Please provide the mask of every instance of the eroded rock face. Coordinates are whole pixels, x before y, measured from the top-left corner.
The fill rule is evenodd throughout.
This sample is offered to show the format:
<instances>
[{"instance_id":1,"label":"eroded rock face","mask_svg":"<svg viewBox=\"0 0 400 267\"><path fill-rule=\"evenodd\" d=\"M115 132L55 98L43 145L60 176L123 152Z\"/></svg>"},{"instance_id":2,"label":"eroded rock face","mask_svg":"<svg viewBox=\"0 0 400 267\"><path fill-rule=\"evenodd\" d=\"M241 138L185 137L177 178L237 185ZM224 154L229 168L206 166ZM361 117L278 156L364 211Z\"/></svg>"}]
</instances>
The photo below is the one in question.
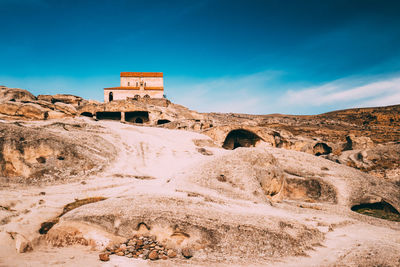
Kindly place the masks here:
<instances>
[{"instance_id":1,"label":"eroded rock face","mask_svg":"<svg viewBox=\"0 0 400 267\"><path fill-rule=\"evenodd\" d=\"M76 106L78 106L81 101L83 101L83 98L78 96L67 94L58 94L54 95L38 95L37 99L42 100L52 103L54 103L59 102Z\"/></svg>"},{"instance_id":2,"label":"eroded rock face","mask_svg":"<svg viewBox=\"0 0 400 267\"><path fill-rule=\"evenodd\" d=\"M33 129L18 124L4 123L0 123L0 176L19 181L35 182L47 180L54 180L84 175L98 171L103 168L105 162L104 158L98 156L97 152L102 151L102 154L112 158L115 151L113 146L99 136L88 133L83 136L76 135L70 130L66 130L65 125L59 124L53 125L59 131L49 130L44 127L40 129ZM79 128L84 126L78 125Z\"/></svg>"},{"instance_id":3,"label":"eroded rock face","mask_svg":"<svg viewBox=\"0 0 400 267\"><path fill-rule=\"evenodd\" d=\"M285 185L285 175L273 155L261 148L248 149L246 148L238 148L230 153L220 156L214 157L184 173L182 179L187 179L192 182L208 188L214 189L221 193L231 197L235 196L239 198L257 201L265 201L266 197L276 200L281 199L281 193Z\"/></svg>"},{"instance_id":4,"label":"eroded rock face","mask_svg":"<svg viewBox=\"0 0 400 267\"><path fill-rule=\"evenodd\" d=\"M20 101L18 102L27 101L35 101L36 99L36 97L28 91L23 89L15 88L6 88L1 90L0 91L0 102L11 101Z\"/></svg>"},{"instance_id":5,"label":"eroded rock face","mask_svg":"<svg viewBox=\"0 0 400 267\"><path fill-rule=\"evenodd\" d=\"M51 229L49 235L57 236L57 233L66 227L80 221L88 224L97 225L106 230L127 238L133 235L143 235L154 236L156 240L165 246L178 250L185 249L193 250L195 255L199 249L205 251L210 259L220 259L224 257L251 259L256 255L261 259L303 254L305 249L313 243L320 242L323 238L323 234L317 230L293 221L273 216L254 215L244 216L239 212L234 212L221 209L207 202L176 197L172 198L152 196L149 203L149 196L144 195L131 198L124 198L117 201L109 200L81 207L65 215L63 223ZM131 206L133 200L137 205ZM282 220L286 221L283 227ZM146 227L142 227L145 223Z\"/></svg>"},{"instance_id":6,"label":"eroded rock face","mask_svg":"<svg viewBox=\"0 0 400 267\"><path fill-rule=\"evenodd\" d=\"M47 95L42 95L37 98L27 91L26 90L3 87L5 88L0 91L0 118L10 120L16 119L19 120L42 120L62 118L75 116L77 112L75 108L72 104L78 105L83 100L82 98L69 95L56 95L55 97Z\"/></svg>"},{"instance_id":7,"label":"eroded rock face","mask_svg":"<svg viewBox=\"0 0 400 267\"><path fill-rule=\"evenodd\" d=\"M384 178L391 181L395 182L400 181L400 144L393 143L389 143L384 145L362 146L366 149L357 149L345 151L339 156L335 155L329 155L328 158L339 163L362 170L380 178Z\"/></svg>"}]
</instances>

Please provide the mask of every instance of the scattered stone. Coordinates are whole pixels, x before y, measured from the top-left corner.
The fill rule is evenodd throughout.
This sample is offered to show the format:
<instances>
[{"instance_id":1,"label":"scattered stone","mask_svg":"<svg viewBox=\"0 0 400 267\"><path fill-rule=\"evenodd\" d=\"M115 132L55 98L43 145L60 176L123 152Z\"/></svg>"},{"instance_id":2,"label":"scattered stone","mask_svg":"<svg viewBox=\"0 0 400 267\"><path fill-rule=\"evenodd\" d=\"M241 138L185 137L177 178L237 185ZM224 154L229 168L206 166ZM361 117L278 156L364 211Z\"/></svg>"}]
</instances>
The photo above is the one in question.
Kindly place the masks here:
<instances>
[{"instance_id":1,"label":"scattered stone","mask_svg":"<svg viewBox=\"0 0 400 267\"><path fill-rule=\"evenodd\" d=\"M170 258L175 258L177 255L176 251L171 249L169 251L168 249L167 256Z\"/></svg>"},{"instance_id":2,"label":"scattered stone","mask_svg":"<svg viewBox=\"0 0 400 267\"><path fill-rule=\"evenodd\" d=\"M101 261L109 261L110 257L109 259L109 254L107 253L101 253L103 254L99 254L99 257Z\"/></svg>"},{"instance_id":3,"label":"scattered stone","mask_svg":"<svg viewBox=\"0 0 400 267\"><path fill-rule=\"evenodd\" d=\"M208 156L214 155L213 154L211 151L207 150L204 148L197 148L197 151L202 154Z\"/></svg>"},{"instance_id":4,"label":"scattered stone","mask_svg":"<svg viewBox=\"0 0 400 267\"><path fill-rule=\"evenodd\" d=\"M226 175L220 174L221 175L217 176L217 180L221 182L226 182L227 180L225 176Z\"/></svg>"},{"instance_id":5,"label":"scattered stone","mask_svg":"<svg viewBox=\"0 0 400 267\"><path fill-rule=\"evenodd\" d=\"M158 252L154 250L150 252L148 256L149 259L152 260L157 260L159 257L158 253L156 253Z\"/></svg>"},{"instance_id":6,"label":"scattered stone","mask_svg":"<svg viewBox=\"0 0 400 267\"><path fill-rule=\"evenodd\" d=\"M39 195L46 195L46 192L40 192Z\"/></svg>"},{"instance_id":7,"label":"scattered stone","mask_svg":"<svg viewBox=\"0 0 400 267\"><path fill-rule=\"evenodd\" d=\"M192 257L193 255L191 250L187 248L183 248L181 252L184 257L188 259Z\"/></svg>"},{"instance_id":8,"label":"scattered stone","mask_svg":"<svg viewBox=\"0 0 400 267\"><path fill-rule=\"evenodd\" d=\"M141 236L139 237L135 236L119 244L115 244L111 246L106 247L103 253L108 255L113 254L120 256L124 256L130 258L139 258L143 259L156 260L161 259L166 260L169 258L173 258L177 257L177 253L174 249L170 249L165 247L154 239L156 239L155 235L150 237L146 236ZM188 249L182 249L182 255L186 258L192 257L192 252ZM102 253L98 256L101 257Z\"/></svg>"}]
</instances>

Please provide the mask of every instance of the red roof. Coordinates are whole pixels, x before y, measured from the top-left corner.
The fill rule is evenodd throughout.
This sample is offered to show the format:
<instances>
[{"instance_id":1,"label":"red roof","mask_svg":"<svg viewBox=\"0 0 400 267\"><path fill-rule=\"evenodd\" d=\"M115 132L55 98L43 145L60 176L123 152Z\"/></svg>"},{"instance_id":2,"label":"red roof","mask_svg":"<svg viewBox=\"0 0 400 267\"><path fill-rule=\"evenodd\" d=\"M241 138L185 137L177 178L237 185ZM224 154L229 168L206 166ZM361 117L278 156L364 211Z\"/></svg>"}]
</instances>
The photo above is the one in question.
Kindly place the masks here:
<instances>
[{"instance_id":1,"label":"red roof","mask_svg":"<svg viewBox=\"0 0 400 267\"><path fill-rule=\"evenodd\" d=\"M163 73L161 72L121 72L120 75L120 77L163 77Z\"/></svg>"}]
</instances>

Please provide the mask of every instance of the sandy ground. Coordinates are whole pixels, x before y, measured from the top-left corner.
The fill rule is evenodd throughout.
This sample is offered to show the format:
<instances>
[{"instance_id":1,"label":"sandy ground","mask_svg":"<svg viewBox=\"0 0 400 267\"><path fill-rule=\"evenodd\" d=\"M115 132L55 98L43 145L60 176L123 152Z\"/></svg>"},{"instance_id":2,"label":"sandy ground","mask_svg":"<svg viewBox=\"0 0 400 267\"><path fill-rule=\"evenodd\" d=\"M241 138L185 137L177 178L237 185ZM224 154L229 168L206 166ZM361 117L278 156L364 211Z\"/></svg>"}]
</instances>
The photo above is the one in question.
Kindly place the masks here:
<instances>
[{"instance_id":1,"label":"sandy ground","mask_svg":"<svg viewBox=\"0 0 400 267\"><path fill-rule=\"evenodd\" d=\"M160 261L154 262L130 259L112 255L109 262L98 261L98 252L84 246L75 246L60 248L55 248L42 244L35 244L35 240L39 237L38 230L42 222L50 220L61 213L64 206L76 199L101 196L108 198L126 196L142 193L172 196L182 196L181 192L176 192L177 183L168 181L177 173L204 160L208 157L198 152L193 139L208 139L208 137L193 132L127 125L116 122L103 122L98 123L111 131L104 137L120 149L117 159L101 174L72 181L68 183L36 186L26 186L15 184L3 184L0 190L0 205L11 209L0 209L0 245L0 266L143 266L158 265L165 266L188 265L197 266L196 261ZM278 202L272 207L266 203L253 204L246 201L234 200L214 195L226 204L222 209L239 211L250 214L271 214L297 220L316 228L326 235L324 242L316 245L303 256L283 258L273 262L251 263L247 265L280 266L336 266L356 266L351 264L358 251L365 257L365 250L388 246L388 253L400 252L400 223L388 223L378 219L367 222L358 219L361 215L347 216L347 214L339 215L335 211L335 206L330 207L331 212L305 208L300 210L295 202L289 201ZM26 253L18 253L15 248L15 241L10 236L15 232L34 242L34 250ZM215 155L221 155L228 152L220 148L206 147ZM219 265L225 265L223 261Z\"/></svg>"}]
</instances>

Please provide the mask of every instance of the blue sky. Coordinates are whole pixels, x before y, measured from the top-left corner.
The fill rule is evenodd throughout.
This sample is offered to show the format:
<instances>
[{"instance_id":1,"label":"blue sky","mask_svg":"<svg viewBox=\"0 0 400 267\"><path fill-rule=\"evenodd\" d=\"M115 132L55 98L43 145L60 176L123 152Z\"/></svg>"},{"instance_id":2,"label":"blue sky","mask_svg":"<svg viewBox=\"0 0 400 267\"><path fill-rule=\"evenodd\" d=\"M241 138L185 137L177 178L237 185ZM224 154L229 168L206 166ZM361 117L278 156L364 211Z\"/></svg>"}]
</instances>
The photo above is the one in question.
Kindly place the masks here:
<instances>
[{"instance_id":1,"label":"blue sky","mask_svg":"<svg viewBox=\"0 0 400 267\"><path fill-rule=\"evenodd\" d=\"M35 94L67 93L79 95L89 99L102 100L103 88L118 85L120 71L164 71L165 92L172 101L202 112L235 112L261 114L277 113L294 114L315 114L343 108L400 104L400 1L380 0L314 0L274 0L220 1L216 0L148 1L92 1L0 0L0 11L2 15L0 27L0 84L10 87L26 88Z\"/></svg>"}]
</instances>

